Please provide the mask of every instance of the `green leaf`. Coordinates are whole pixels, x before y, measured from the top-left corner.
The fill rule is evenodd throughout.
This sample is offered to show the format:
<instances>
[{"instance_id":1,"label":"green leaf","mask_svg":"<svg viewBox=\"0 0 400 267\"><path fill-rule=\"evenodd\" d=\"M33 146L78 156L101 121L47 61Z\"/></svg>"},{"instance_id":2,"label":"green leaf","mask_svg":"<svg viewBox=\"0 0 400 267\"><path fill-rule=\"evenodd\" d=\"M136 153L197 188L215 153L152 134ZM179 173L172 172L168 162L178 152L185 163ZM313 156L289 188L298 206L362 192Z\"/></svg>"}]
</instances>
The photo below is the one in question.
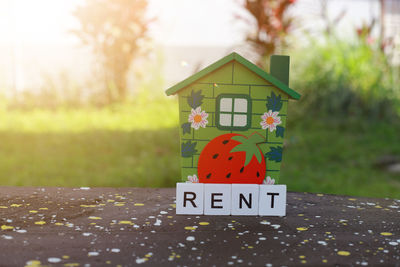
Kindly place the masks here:
<instances>
[{"instance_id":1,"label":"green leaf","mask_svg":"<svg viewBox=\"0 0 400 267\"><path fill-rule=\"evenodd\" d=\"M190 135L191 131L191 123L187 122L188 123L184 123L181 125L182 131L183 129L183 134L189 133Z\"/></svg>"},{"instance_id":2,"label":"green leaf","mask_svg":"<svg viewBox=\"0 0 400 267\"><path fill-rule=\"evenodd\" d=\"M232 137L232 140L235 140L241 143L233 148L230 152L245 152L246 156L244 166L247 166L251 161L254 155L259 163L261 163L262 159L262 154L257 144L265 141L263 137L257 133L253 133L248 139L243 136L236 136Z\"/></svg>"},{"instance_id":3,"label":"green leaf","mask_svg":"<svg viewBox=\"0 0 400 267\"><path fill-rule=\"evenodd\" d=\"M285 128L281 126L277 126L276 128L276 132L274 133L276 133L276 137L282 137L283 139L284 135Z\"/></svg>"},{"instance_id":4,"label":"green leaf","mask_svg":"<svg viewBox=\"0 0 400 267\"><path fill-rule=\"evenodd\" d=\"M281 96L279 95L275 95L275 93L273 92L271 92L271 96L267 97L267 102L266 106L268 110L272 110L273 112L278 111L278 113L281 109L283 104L282 105Z\"/></svg>"},{"instance_id":5,"label":"green leaf","mask_svg":"<svg viewBox=\"0 0 400 267\"><path fill-rule=\"evenodd\" d=\"M282 158L282 156L283 148L279 146L275 147L271 147L269 153L268 151L265 155L269 160L277 162L281 162Z\"/></svg>"},{"instance_id":6,"label":"green leaf","mask_svg":"<svg viewBox=\"0 0 400 267\"><path fill-rule=\"evenodd\" d=\"M193 107L191 108L195 109L200 106L201 106L202 102L204 98L204 95L200 94L203 92L200 90L196 92L195 93L192 89L191 95L187 98L187 101L190 107Z\"/></svg>"},{"instance_id":7,"label":"green leaf","mask_svg":"<svg viewBox=\"0 0 400 267\"><path fill-rule=\"evenodd\" d=\"M193 142L193 143L190 141L185 142L187 143L183 142L181 145L181 156L184 157L191 157L198 151L195 148L197 144L197 142Z\"/></svg>"}]
</instances>

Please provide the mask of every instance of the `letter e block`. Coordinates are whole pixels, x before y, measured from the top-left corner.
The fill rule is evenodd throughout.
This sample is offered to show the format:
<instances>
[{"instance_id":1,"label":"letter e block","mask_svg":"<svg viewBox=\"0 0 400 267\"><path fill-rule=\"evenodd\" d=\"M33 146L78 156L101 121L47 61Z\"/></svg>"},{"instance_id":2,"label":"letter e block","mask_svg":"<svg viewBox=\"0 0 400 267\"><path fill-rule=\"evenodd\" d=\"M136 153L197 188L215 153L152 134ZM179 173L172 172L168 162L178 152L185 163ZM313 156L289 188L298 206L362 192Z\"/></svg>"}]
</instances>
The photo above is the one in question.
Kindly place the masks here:
<instances>
[{"instance_id":1,"label":"letter e block","mask_svg":"<svg viewBox=\"0 0 400 267\"><path fill-rule=\"evenodd\" d=\"M230 215L231 209L231 184L204 184L204 215Z\"/></svg>"},{"instance_id":2,"label":"letter e block","mask_svg":"<svg viewBox=\"0 0 400 267\"><path fill-rule=\"evenodd\" d=\"M259 184L232 184L232 199L231 206L232 204L231 213L233 215L258 215L259 195Z\"/></svg>"},{"instance_id":3,"label":"letter e block","mask_svg":"<svg viewBox=\"0 0 400 267\"><path fill-rule=\"evenodd\" d=\"M259 216L286 216L286 185L259 185L260 188L259 193Z\"/></svg>"},{"instance_id":4,"label":"letter e block","mask_svg":"<svg viewBox=\"0 0 400 267\"><path fill-rule=\"evenodd\" d=\"M176 190L176 214L196 215L203 214L204 202L204 184L200 183L177 183Z\"/></svg>"}]
</instances>

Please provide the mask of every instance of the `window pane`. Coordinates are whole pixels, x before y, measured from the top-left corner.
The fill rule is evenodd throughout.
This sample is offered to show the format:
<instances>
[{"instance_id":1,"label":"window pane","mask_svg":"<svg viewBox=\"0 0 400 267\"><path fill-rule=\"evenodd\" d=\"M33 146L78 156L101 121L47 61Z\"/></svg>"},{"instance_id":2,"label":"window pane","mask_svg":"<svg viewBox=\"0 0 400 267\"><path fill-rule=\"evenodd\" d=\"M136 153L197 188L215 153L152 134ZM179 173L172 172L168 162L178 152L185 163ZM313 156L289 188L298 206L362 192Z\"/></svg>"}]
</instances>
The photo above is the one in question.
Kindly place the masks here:
<instances>
[{"instance_id":1,"label":"window pane","mask_svg":"<svg viewBox=\"0 0 400 267\"><path fill-rule=\"evenodd\" d=\"M229 114L220 114L219 123L222 126L231 126L231 116L233 115Z\"/></svg>"},{"instance_id":2,"label":"window pane","mask_svg":"<svg viewBox=\"0 0 400 267\"><path fill-rule=\"evenodd\" d=\"M247 114L247 99L241 98L236 98L234 104L234 112L246 112Z\"/></svg>"},{"instance_id":3,"label":"window pane","mask_svg":"<svg viewBox=\"0 0 400 267\"><path fill-rule=\"evenodd\" d=\"M238 114L234 115L234 119L233 124L234 127L243 127L247 125L247 115L236 115Z\"/></svg>"},{"instance_id":4,"label":"window pane","mask_svg":"<svg viewBox=\"0 0 400 267\"><path fill-rule=\"evenodd\" d=\"M222 98L220 101L220 111L223 112L232 112L232 98Z\"/></svg>"}]
</instances>

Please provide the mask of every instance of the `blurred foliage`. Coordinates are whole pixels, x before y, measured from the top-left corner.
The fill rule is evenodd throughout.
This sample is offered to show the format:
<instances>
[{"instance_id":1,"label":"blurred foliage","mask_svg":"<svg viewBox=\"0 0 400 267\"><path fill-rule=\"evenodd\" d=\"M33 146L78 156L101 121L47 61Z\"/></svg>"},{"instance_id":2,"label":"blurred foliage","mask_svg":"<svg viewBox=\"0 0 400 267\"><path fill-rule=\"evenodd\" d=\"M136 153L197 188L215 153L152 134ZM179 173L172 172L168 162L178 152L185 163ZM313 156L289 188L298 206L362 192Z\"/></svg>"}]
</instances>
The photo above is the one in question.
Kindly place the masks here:
<instances>
[{"instance_id":1,"label":"blurred foliage","mask_svg":"<svg viewBox=\"0 0 400 267\"><path fill-rule=\"evenodd\" d=\"M91 46L101 62L104 69L104 75L101 76L105 83L105 94L109 103L116 101L122 101L127 97L128 93L126 78L127 73L133 60L144 52L143 48L147 38L146 33L148 29L149 19L146 18L147 0L85 0L84 4L78 7L73 14L79 21L82 29L73 31L74 34L79 37L84 44Z\"/></svg>"},{"instance_id":2,"label":"blurred foliage","mask_svg":"<svg viewBox=\"0 0 400 267\"><path fill-rule=\"evenodd\" d=\"M398 77L399 70L388 63L388 59L378 46L373 46L361 40L352 42L340 40L336 38L328 37L322 42L312 41L308 47L298 52L294 55L292 87L301 92L302 98L293 111L301 116L308 115L323 117L328 117L334 120L348 121L352 119L384 120L390 120L398 117L400 104L399 92L400 88Z\"/></svg>"},{"instance_id":3,"label":"blurred foliage","mask_svg":"<svg viewBox=\"0 0 400 267\"><path fill-rule=\"evenodd\" d=\"M267 57L268 57L276 52L277 48L283 48L287 46L286 38L293 26L294 17L290 15L288 11L292 5L297 1L295 0L245 0L242 7L250 14L251 20L247 19L247 17L237 16L248 24L254 25L253 31L248 34L246 40L250 44L251 48L258 56L257 64L262 68L266 68Z\"/></svg>"}]
</instances>

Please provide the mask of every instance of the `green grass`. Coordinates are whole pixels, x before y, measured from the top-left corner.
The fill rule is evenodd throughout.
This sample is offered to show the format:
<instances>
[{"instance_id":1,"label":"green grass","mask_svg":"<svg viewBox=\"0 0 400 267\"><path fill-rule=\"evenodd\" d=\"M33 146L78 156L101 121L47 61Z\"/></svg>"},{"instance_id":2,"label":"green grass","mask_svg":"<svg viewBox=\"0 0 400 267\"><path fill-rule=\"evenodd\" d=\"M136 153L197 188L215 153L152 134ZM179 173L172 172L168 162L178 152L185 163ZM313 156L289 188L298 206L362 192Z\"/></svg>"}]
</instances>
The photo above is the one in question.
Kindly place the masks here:
<instances>
[{"instance_id":1,"label":"green grass","mask_svg":"<svg viewBox=\"0 0 400 267\"><path fill-rule=\"evenodd\" d=\"M288 136L286 136L287 146L284 153L281 178L281 183L286 183L291 191L317 192L361 196L400 198L400 174L392 174L384 170L375 168L374 163L381 155L400 155L400 149L399 138L400 126L376 122L370 123L357 120L341 122L330 120L314 120L310 118L296 122L296 126L291 127L289 122Z\"/></svg>"},{"instance_id":2,"label":"green grass","mask_svg":"<svg viewBox=\"0 0 400 267\"><path fill-rule=\"evenodd\" d=\"M178 110L176 101L158 100L144 104L136 103L99 110L91 109L50 111L38 110L30 112L14 111L0 111L0 181L0 185L37 186L105 186L120 187L129 186L152 187L173 187L180 177ZM285 153L283 159L281 182L288 184L288 190L366 196L400 198L400 177L372 167L374 160L382 154L400 154L400 146L398 142L399 126L382 123L371 124L355 122L337 123L327 120L313 120L303 117L300 121L288 122Z\"/></svg>"}]
</instances>

